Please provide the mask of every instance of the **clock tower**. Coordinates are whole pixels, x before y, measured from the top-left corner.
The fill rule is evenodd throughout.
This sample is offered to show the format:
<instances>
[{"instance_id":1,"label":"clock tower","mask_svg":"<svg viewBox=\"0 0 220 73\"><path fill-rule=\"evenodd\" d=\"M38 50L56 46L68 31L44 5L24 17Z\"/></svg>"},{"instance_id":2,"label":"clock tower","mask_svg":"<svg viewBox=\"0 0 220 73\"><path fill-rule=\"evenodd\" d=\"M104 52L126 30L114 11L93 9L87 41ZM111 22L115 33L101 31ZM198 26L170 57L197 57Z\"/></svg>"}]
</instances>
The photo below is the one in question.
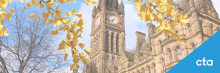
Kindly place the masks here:
<instances>
[{"instance_id":1,"label":"clock tower","mask_svg":"<svg viewBox=\"0 0 220 73\"><path fill-rule=\"evenodd\" d=\"M120 52L125 49L125 34L124 15L124 6L122 0L120 4L119 5L118 0L99 0L98 5L96 8L95 6L92 12L92 20L91 37L90 46L92 49L90 55L90 59L89 66L87 66L87 69L91 70L87 72L107 73L108 73L109 69L114 63L115 61L119 59L121 55ZM92 66L97 68L93 69L91 68ZM97 69L96 70L96 71L93 70Z\"/></svg>"}]
</instances>

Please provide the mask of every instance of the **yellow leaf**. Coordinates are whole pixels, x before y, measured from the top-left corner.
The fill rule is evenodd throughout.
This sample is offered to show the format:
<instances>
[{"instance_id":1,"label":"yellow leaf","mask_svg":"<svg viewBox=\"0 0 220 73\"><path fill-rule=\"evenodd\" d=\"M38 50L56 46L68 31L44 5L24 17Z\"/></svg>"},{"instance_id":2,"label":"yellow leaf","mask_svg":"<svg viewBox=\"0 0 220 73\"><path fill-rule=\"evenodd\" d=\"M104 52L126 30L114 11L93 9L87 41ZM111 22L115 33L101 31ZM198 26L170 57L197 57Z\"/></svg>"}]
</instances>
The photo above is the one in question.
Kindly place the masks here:
<instances>
[{"instance_id":1,"label":"yellow leaf","mask_svg":"<svg viewBox=\"0 0 220 73\"><path fill-rule=\"evenodd\" d=\"M73 0L74 5L76 2L77 1Z\"/></svg>"},{"instance_id":2,"label":"yellow leaf","mask_svg":"<svg viewBox=\"0 0 220 73\"><path fill-rule=\"evenodd\" d=\"M40 1L35 5L39 7L37 8L43 8L44 6Z\"/></svg>"},{"instance_id":3,"label":"yellow leaf","mask_svg":"<svg viewBox=\"0 0 220 73\"><path fill-rule=\"evenodd\" d=\"M66 25L67 24L72 20L63 19L63 21Z\"/></svg>"},{"instance_id":4,"label":"yellow leaf","mask_svg":"<svg viewBox=\"0 0 220 73\"><path fill-rule=\"evenodd\" d=\"M182 12L184 11L181 11L177 16L177 18L181 19L185 17L183 15Z\"/></svg>"},{"instance_id":5,"label":"yellow leaf","mask_svg":"<svg viewBox=\"0 0 220 73\"><path fill-rule=\"evenodd\" d=\"M36 5L37 3L37 1L35 0L31 0L32 4L32 5Z\"/></svg>"},{"instance_id":6,"label":"yellow leaf","mask_svg":"<svg viewBox=\"0 0 220 73\"><path fill-rule=\"evenodd\" d=\"M50 8L53 4L54 3L46 3L46 9L49 10Z\"/></svg>"},{"instance_id":7,"label":"yellow leaf","mask_svg":"<svg viewBox=\"0 0 220 73\"><path fill-rule=\"evenodd\" d=\"M69 55L65 53L64 60L65 62L66 60L68 56Z\"/></svg>"},{"instance_id":8,"label":"yellow leaf","mask_svg":"<svg viewBox=\"0 0 220 73\"><path fill-rule=\"evenodd\" d=\"M0 8L5 12L6 6L7 8L7 3L3 3L5 4L0 4Z\"/></svg>"},{"instance_id":9,"label":"yellow leaf","mask_svg":"<svg viewBox=\"0 0 220 73\"><path fill-rule=\"evenodd\" d=\"M78 70L80 66L77 64L76 67Z\"/></svg>"},{"instance_id":10,"label":"yellow leaf","mask_svg":"<svg viewBox=\"0 0 220 73\"><path fill-rule=\"evenodd\" d=\"M54 4L56 4L57 6L57 4L56 0L54 2Z\"/></svg>"},{"instance_id":11,"label":"yellow leaf","mask_svg":"<svg viewBox=\"0 0 220 73\"><path fill-rule=\"evenodd\" d=\"M24 5L23 12L24 13L26 9L26 8Z\"/></svg>"},{"instance_id":12,"label":"yellow leaf","mask_svg":"<svg viewBox=\"0 0 220 73\"><path fill-rule=\"evenodd\" d=\"M63 4L64 0L57 0L62 4Z\"/></svg>"},{"instance_id":13,"label":"yellow leaf","mask_svg":"<svg viewBox=\"0 0 220 73\"><path fill-rule=\"evenodd\" d=\"M89 5L92 1L93 0L85 0L87 5Z\"/></svg>"},{"instance_id":14,"label":"yellow leaf","mask_svg":"<svg viewBox=\"0 0 220 73\"><path fill-rule=\"evenodd\" d=\"M150 19L152 22L155 18L152 12L150 15Z\"/></svg>"},{"instance_id":15,"label":"yellow leaf","mask_svg":"<svg viewBox=\"0 0 220 73\"><path fill-rule=\"evenodd\" d=\"M42 15L45 19L47 19L49 15L49 13L47 13L43 12Z\"/></svg>"},{"instance_id":16,"label":"yellow leaf","mask_svg":"<svg viewBox=\"0 0 220 73\"><path fill-rule=\"evenodd\" d=\"M89 55L90 55L91 48L87 49L83 50Z\"/></svg>"},{"instance_id":17,"label":"yellow leaf","mask_svg":"<svg viewBox=\"0 0 220 73\"><path fill-rule=\"evenodd\" d=\"M39 16L38 17L35 21L35 22L39 22L40 21Z\"/></svg>"},{"instance_id":18,"label":"yellow leaf","mask_svg":"<svg viewBox=\"0 0 220 73\"><path fill-rule=\"evenodd\" d=\"M140 1L139 3L138 1L135 5L135 6L140 12L141 5Z\"/></svg>"},{"instance_id":19,"label":"yellow leaf","mask_svg":"<svg viewBox=\"0 0 220 73\"><path fill-rule=\"evenodd\" d=\"M16 14L14 12L14 8L10 8L12 9L8 9L11 13Z\"/></svg>"},{"instance_id":20,"label":"yellow leaf","mask_svg":"<svg viewBox=\"0 0 220 73\"><path fill-rule=\"evenodd\" d=\"M75 13L77 12L75 8L70 12Z\"/></svg>"},{"instance_id":21,"label":"yellow leaf","mask_svg":"<svg viewBox=\"0 0 220 73\"><path fill-rule=\"evenodd\" d=\"M74 59L73 60L74 64L77 64L79 61L79 56L78 56L74 54L73 57ZM74 53L75 53L75 52L74 51Z\"/></svg>"},{"instance_id":22,"label":"yellow leaf","mask_svg":"<svg viewBox=\"0 0 220 73\"><path fill-rule=\"evenodd\" d=\"M77 67L75 66L74 66L71 62L70 71L71 71Z\"/></svg>"},{"instance_id":23,"label":"yellow leaf","mask_svg":"<svg viewBox=\"0 0 220 73\"><path fill-rule=\"evenodd\" d=\"M79 57L81 58L81 62L83 62L85 64L89 62L90 58L89 57L85 57L84 54L85 53L79 53Z\"/></svg>"},{"instance_id":24,"label":"yellow leaf","mask_svg":"<svg viewBox=\"0 0 220 73\"><path fill-rule=\"evenodd\" d=\"M8 0L9 3L13 2L11 1L13 0Z\"/></svg>"},{"instance_id":25,"label":"yellow leaf","mask_svg":"<svg viewBox=\"0 0 220 73\"><path fill-rule=\"evenodd\" d=\"M165 30L163 31L165 36L168 36L170 34L170 30Z\"/></svg>"},{"instance_id":26,"label":"yellow leaf","mask_svg":"<svg viewBox=\"0 0 220 73\"><path fill-rule=\"evenodd\" d=\"M32 3L30 1L27 3L27 7L31 7Z\"/></svg>"},{"instance_id":27,"label":"yellow leaf","mask_svg":"<svg viewBox=\"0 0 220 73\"><path fill-rule=\"evenodd\" d=\"M44 19L44 24L48 23L47 22L47 19Z\"/></svg>"},{"instance_id":28,"label":"yellow leaf","mask_svg":"<svg viewBox=\"0 0 220 73\"><path fill-rule=\"evenodd\" d=\"M4 14L4 15L9 22L11 19L10 20L12 13L6 13L8 14Z\"/></svg>"},{"instance_id":29,"label":"yellow leaf","mask_svg":"<svg viewBox=\"0 0 220 73\"><path fill-rule=\"evenodd\" d=\"M34 12L28 17L32 18L36 17L35 16Z\"/></svg>"},{"instance_id":30,"label":"yellow leaf","mask_svg":"<svg viewBox=\"0 0 220 73\"><path fill-rule=\"evenodd\" d=\"M53 3L53 0L49 0L51 1L48 3Z\"/></svg>"},{"instance_id":31,"label":"yellow leaf","mask_svg":"<svg viewBox=\"0 0 220 73\"><path fill-rule=\"evenodd\" d=\"M85 46L85 44L80 43L79 45L81 48L82 50Z\"/></svg>"},{"instance_id":32,"label":"yellow leaf","mask_svg":"<svg viewBox=\"0 0 220 73\"><path fill-rule=\"evenodd\" d=\"M0 28L0 36L4 36L2 35L7 36L10 34L7 33L7 29L2 28L1 30Z\"/></svg>"},{"instance_id":33,"label":"yellow leaf","mask_svg":"<svg viewBox=\"0 0 220 73\"><path fill-rule=\"evenodd\" d=\"M0 21L0 29L4 28L3 27Z\"/></svg>"},{"instance_id":34,"label":"yellow leaf","mask_svg":"<svg viewBox=\"0 0 220 73\"><path fill-rule=\"evenodd\" d=\"M74 14L79 17L78 18L82 19L82 13L84 12L80 12L78 13Z\"/></svg>"},{"instance_id":35,"label":"yellow leaf","mask_svg":"<svg viewBox=\"0 0 220 73\"><path fill-rule=\"evenodd\" d=\"M59 20L55 21L55 23L53 25L53 27L56 27L61 25L63 23Z\"/></svg>"},{"instance_id":36,"label":"yellow leaf","mask_svg":"<svg viewBox=\"0 0 220 73\"><path fill-rule=\"evenodd\" d=\"M0 25L3 25L4 24L4 20L0 20Z\"/></svg>"},{"instance_id":37,"label":"yellow leaf","mask_svg":"<svg viewBox=\"0 0 220 73\"><path fill-rule=\"evenodd\" d=\"M66 2L71 3L71 0L65 0Z\"/></svg>"},{"instance_id":38,"label":"yellow leaf","mask_svg":"<svg viewBox=\"0 0 220 73\"><path fill-rule=\"evenodd\" d=\"M58 34L58 30L54 30L56 31L51 31L52 36L53 35L57 35Z\"/></svg>"},{"instance_id":39,"label":"yellow leaf","mask_svg":"<svg viewBox=\"0 0 220 73\"><path fill-rule=\"evenodd\" d=\"M23 3L24 3L23 0L18 0Z\"/></svg>"},{"instance_id":40,"label":"yellow leaf","mask_svg":"<svg viewBox=\"0 0 220 73\"><path fill-rule=\"evenodd\" d=\"M53 12L49 11L50 15L54 18L53 14L55 14Z\"/></svg>"},{"instance_id":41,"label":"yellow leaf","mask_svg":"<svg viewBox=\"0 0 220 73\"><path fill-rule=\"evenodd\" d=\"M73 16L72 15L72 13L70 12L66 12L65 15L69 17Z\"/></svg>"},{"instance_id":42,"label":"yellow leaf","mask_svg":"<svg viewBox=\"0 0 220 73\"><path fill-rule=\"evenodd\" d=\"M173 2L173 0L169 0L169 4L167 5L172 6Z\"/></svg>"},{"instance_id":43,"label":"yellow leaf","mask_svg":"<svg viewBox=\"0 0 220 73\"><path fill-rule=\"evenodd\" d=\"M47 23L48 21L50 25L52 23L55 21L52 19L47 19Z\"/></svg>"},{"instance_id":44,"label":"yellow leaf","mask_svg":"<svg viewBox=\"0 0 220 73\"><path fill-rule=\"evenodd\" d=\"M172 8L171 15L177 14L176 13Z\"/></svg>"},{"instance_id":45,"label":"yellow leaf","mask_svg":"<svg viewBox=\"0 0 220 73\"><path fill-rule=\"evenodd\" d=\"M171 7L166 11L168 15L171 15L172 7Z\"/></svg>"},{"instance_id":46,"label":"yellow leaf","mask_svg":"<svg viewBox=\"0 0 220 73\"><path fill-rule=\"evenodd\" d=\"M189 19L180 19L181 24L184 24L189 22Z\"/></svg>"},{"instance_id":47,"label":"yellow leaf","mask_svg":"<svg viewBox=\"0 0 220 73\"><path fill-rule=\"evenodd\" d=\"M66 53L68 53L67 46L66 47L66 43L67 42L63 41L59 44L58 50L66 49L64 50L66 50Z\"/></svg>"},{"instance_id":48,"label":"yellow leaf","mask_svg":"<svg viewBox=\"0 0 220 73\"><path fill-rule=\"evenodd\" d=\"M92 1L92 3L95 7L97 5L97 1Z\"/></svg>"}]
</instances>

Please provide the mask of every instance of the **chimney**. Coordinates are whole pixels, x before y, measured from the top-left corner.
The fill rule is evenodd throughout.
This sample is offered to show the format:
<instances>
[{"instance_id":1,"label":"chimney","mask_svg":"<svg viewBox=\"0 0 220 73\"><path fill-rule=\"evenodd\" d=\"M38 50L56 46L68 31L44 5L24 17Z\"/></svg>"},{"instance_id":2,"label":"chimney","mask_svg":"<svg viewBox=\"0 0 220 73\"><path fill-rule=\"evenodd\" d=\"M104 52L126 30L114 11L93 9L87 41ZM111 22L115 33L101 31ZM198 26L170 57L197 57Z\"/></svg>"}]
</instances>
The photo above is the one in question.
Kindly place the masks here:
<instances>
[{"instance_id":1,"label":"chimney","mask_svg":"<svg viewBox=\"0 0 220 73\"><path fill-rule=\"evenodd\" d=\"M136 46L136 50L139 50L144 42L146 42L146 38L145 40L146 34L138 31L136 31L136 35L137 41Z\"/></svg>"}]
</instances>

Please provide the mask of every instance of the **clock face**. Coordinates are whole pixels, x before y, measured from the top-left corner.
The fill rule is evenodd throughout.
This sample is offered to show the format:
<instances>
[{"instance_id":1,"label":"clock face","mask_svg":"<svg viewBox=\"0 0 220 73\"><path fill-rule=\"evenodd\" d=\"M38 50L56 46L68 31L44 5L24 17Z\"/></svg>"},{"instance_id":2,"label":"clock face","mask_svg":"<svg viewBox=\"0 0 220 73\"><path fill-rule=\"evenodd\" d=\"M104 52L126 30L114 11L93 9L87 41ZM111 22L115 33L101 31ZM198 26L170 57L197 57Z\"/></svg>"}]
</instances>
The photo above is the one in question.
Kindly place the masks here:
<instances>
[{"instance_id":1,"label":"clock face","mask_svg":"<svg viewBox=\"0 0 220 73\"><path fill-rule=\"evenodd\" d=\"M114 15L110 15L109 17L109 21L114 24L115 24L119 21L117 19Z\"/></svg>"},{"instance_id":2,"label":"clock face","mask_svg":"<svg viewBox=\"0 0 220 73\"><path fill-rule=\"evenodd\" d=\"M98 17L96 21L96 25L97 27L100 23L100 17Z\"/></svg>"}]
</instances>

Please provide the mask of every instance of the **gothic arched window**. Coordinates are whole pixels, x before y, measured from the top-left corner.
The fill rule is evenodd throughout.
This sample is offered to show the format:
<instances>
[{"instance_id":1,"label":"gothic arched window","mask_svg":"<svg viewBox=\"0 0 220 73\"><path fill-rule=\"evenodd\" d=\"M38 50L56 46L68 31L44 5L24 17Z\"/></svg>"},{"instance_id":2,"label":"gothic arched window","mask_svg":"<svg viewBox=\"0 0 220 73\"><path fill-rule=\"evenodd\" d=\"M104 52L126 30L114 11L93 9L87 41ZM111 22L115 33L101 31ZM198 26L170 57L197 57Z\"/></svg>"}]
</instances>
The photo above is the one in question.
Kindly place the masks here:
<instances>
[{"instance_id":1,"label":"gothic arched window","mask_svg":"<svg viewBox=\"0 0 220 73\"><path fill-rule=\"evenodd\" d=\"M113 37L114 33L112 33L111 36L111 52L113 52L113 41L114 37L113 39L114 35Z\"/></svg>"},{"instance_id":2,"label":"gothic arched window","mask_svg":"<svg viewBox=\"0 0 220 73\"><path fill-rule=\"evenodd\" d=\"M177 50L178 60L182 60L182 54L181 49L178 45Z\"/></svg>"},{"instance_id":3,"label":"gothic arched window","mask_svg":"<svg viewBox=\"0 0 220 73\"><path fill-rule=\"evenodd\" d=\"M116 40L116 53L119 53L119 35L117 33Z\"/></svg>"},{"instance_id":4,"label":"gothic arched window","mask_svg":"<svg viewBox=\"0 0 220 73\"><path fill-rule=\"evenodd\" d=\"M145 73L145 69L143 68L142 67L142 72Z\"/></svg>"},{"instance_id":5,"label":"gothic arched window","mask_svg":"<svg viewBox=\"0 0 220 73\"><path fill-rule=\"evenodd\" d=\"M154 73L157 73L156 65L154 63Z\"/></svg>"},{"instance_id":6,"label":"gothic arched window","mask_svg":"<svg viewBox=\"0 0 220 73\"><path fill-rule=\"evenodd\" d=\"M174 31L179 35L179 34L178 30Z\"/></svg>"},{"instance_id":7,"label":"gothic arched window","mask_svg":"<svg viewBox=\"0 0 220 73\"><path fill-rule=\"evenodd\" d=\"M160 46L161 51L163 51L162 42L163 41L159 40Z\"/></svg>"},{"instance_id":8,"label":"gothic arched window","mask_svg":"<svg viewBox=\"0 0 220 73\"><path fill-rule=\"evenodd\" d=\"M168 50L169 52L169 56L170 62L173 62L172 52L169 48Z\"/></svg>"},{"instance_id":9,"label":"gothic arched window","mask_svg":"<svg viewBox=\"0 0 220 73\"><path fill-rule=\"evenodd\" d=\"M194 34L193 33L192 31L191 24L190 26L188 22L188 26L190 35Z\"/></svg>"},{"instance_id":10,"label":"gothic arched window","mask_svg":"<svg viewBox=\"0 0 220 73\"><path fill-rule=\"evenodd\" d=\"M149 71L149 73L151 73L151 71L150 67L148 67Z\"/></svg>"},{"instance_id":11,"label":"gothic arched window","mask_svg":"<svg viewBox=\"0 0 220 73\"><path fill-rule=\"evenodd\" d=\"M147 49L145 55L146 53L146 57L148 57L148 54Z\"/></svg>"},{"instance_id":12,"label":"gothic arched window","mask_svg":"<svg viewBox=\"0 0 220 73\"><path fill-rule=\"evenodd\" d=\"M164 58L162 64L163 62L163 70L166 71L165 59L164 61Z\"/></svg>"},{"instance_id":13,"label":"gothic arched window","mask_svg":"<svg viewBox=\"0 0 220 73\"><path fill-rule=\"evenodd\" d=\"M196 49L196 45L194 44L192 44L192 47L194 51Z\"/></svg>"}]
</instances>

